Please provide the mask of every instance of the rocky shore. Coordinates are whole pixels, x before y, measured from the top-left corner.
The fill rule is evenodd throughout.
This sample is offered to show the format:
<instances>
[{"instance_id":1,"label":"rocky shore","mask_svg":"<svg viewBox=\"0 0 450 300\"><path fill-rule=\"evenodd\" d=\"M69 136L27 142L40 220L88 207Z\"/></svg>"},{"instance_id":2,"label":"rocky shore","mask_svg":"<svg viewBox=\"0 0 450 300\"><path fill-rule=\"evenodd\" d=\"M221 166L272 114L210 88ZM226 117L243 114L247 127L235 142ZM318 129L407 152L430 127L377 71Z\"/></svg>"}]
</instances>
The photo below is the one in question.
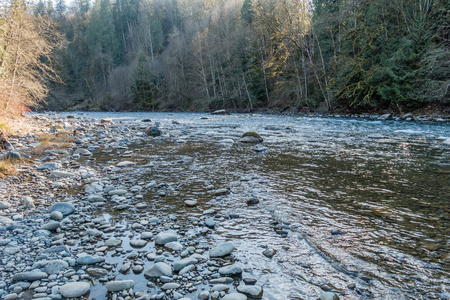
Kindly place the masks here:
<instances>
[{"instance_id":1,"label":"rocky shore","mask_svg":"<svg viewBox=\"0 0 450 300\"><path fill-rule=\"evenodd\" d=\"M212 248L199 242L199 238L211 233L215 225L214 210L205 211L200 217L187 220L178 220L176 216L154 215L148 204L140 201L148 191L164 194L165 185L154 182L136 182L128 177L126 170L139 167L144 170L152 165L139 165L126 159L131 155L128 146L157 138L161 133L157 125L149 125L146 121L132 125L116 123L109 119L98 120L71 116L64 118L54 115L39 115L29 121L38 129L25 135L10 138L15 154L22 160L17 163L18 175L0 180L0 298L7 300L18 299L60 299L88 297L95 299L186 299L184 295L195 293L198 299L233 299L262 298L264 288L254 279L235 280L243 273L244 266L233 258L235 246L232 242L218 242ZM116 224L102 213L107 206L112 206L119 211L133 211L137 218L130 224ZM51 141L58 139L58 135L65 135L64 143L55 143L37 156L36 151L43 143L37 140L43 133ZM91 158L95 152L115 154L120 153L113 163L93 164ZM120 280L120 275L132 274L147 282L146 287L137 288L134 279ZM99 286L107 290L98 296L92 296L92 290ZM226 189L215 189L212 193L218 195L227 193ZM195 200L186 199L185 205L196 206Z\"/></svg>"}]
</instances>

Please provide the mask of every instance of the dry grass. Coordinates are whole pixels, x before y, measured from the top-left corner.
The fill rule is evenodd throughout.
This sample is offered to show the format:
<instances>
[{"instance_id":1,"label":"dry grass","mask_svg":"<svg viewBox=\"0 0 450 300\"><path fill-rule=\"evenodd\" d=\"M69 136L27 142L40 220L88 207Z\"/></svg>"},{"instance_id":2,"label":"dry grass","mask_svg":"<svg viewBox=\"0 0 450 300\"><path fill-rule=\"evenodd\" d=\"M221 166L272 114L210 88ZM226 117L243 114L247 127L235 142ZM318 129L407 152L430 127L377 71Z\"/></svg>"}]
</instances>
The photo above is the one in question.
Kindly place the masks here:
<instances>
[{"instance_id":1,"label":"dry grass","mask_svg":"<svg viewBox=\"0 0 450 300\"><path fill-rule=\"evenodd\" d=\"M48 150L57 149L66 149L71 147L71 145L74 141L74 137L70 133L66 132L58 132L54 134L47 134L49 133L39 135L37 141L41 143L38 146L31 150L31 153L38 156L45 155L44 151Z\"/></svg>"},{"instance_id":2,"label":"dry grass","mask_svg":"<svg viewBox=\"0 0 450 300\"><path fill-rule=\"evenodd\" d=\"M12 176L17 174L17 171L12 160L0 160L0 178L4 178L6 176Z\"/></svg>"}]
</instances>

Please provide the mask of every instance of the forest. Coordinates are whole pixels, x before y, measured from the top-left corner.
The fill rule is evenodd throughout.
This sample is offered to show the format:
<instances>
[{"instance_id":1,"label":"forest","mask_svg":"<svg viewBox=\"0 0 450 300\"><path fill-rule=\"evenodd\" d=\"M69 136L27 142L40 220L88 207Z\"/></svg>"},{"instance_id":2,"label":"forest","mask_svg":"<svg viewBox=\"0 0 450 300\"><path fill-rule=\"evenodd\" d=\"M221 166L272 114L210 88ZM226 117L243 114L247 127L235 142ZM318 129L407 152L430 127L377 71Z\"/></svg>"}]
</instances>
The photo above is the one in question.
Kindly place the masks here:
<instances>
[{"instance_id":1,"label":"forest","mask_svg":"<svg viewBox=\"0 0 450 300\"><path fill-rule=\"evenodd\" d=\"M78 0L68 3L63 0L39 0L31 3L24 0L0 0L0 112L4 114L32 107L59 110L207 111L221 109L236 111L336 111L409 111L429 106L450 107L450 4L448 0L142 0Z\"/></svg>"}]
</instances>

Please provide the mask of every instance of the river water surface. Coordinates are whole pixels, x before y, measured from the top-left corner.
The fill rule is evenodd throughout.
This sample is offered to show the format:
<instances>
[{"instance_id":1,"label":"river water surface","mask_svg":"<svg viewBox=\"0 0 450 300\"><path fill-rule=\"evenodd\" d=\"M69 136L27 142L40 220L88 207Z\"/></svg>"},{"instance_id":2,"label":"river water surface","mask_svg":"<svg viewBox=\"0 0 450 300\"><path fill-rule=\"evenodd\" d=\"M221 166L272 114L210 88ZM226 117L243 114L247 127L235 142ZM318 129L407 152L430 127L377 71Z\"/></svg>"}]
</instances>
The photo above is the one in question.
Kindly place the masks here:
<instances>
[{"instance_id":1,"label":"river water surface","mask_svg":"<svg viewBox=\"0 0 450 300\"><path fill-rule=\"evenodd\" d=\"M84 117L111 118L117 123L142 124L141 119L151 119L153 124L159 121L163 136L138 145L131 145L126 159L141 165L152 164L151 168L137 169L126 176L140 182L165 183L157 192L146 194L144 199L153 209L154 215L173 215L182 220L191 220L200 216L204 210L214 208L217 212L218 227L203 241L206 245L212 241L232 240L236 246L235 258L247 265L243 277L255 277L264 288L264 299L316 299L322 290L330 290L340 295L341 299L450 299L450 226L450 123L438 123L364 120L360 119L298 117L238 114L229 116L180 113L83 113ZM239 143L240 136L247 131L256 131L261 135L268 150L260 153L253 150L253 146ZM106 215L120 223L132 222L137 214L116 211L111 206ZM117 154L95 154L96 162L110 162L118 159ZM122 275L136 280L136 290L146 287L144 276ZM218 197L209 192L211 187L229 189L229 194ZM194 198L200 202L196 208L186 208L182 201L187 198ZM105 293L101 285L90 294L100 300ZM276 255L270 259L261 254L267 247L276 250ZM248 206L246 202L252 198L258 199L260 204ZM235 143L222 141L231 138Z\"/></svg>"}]
</instances>

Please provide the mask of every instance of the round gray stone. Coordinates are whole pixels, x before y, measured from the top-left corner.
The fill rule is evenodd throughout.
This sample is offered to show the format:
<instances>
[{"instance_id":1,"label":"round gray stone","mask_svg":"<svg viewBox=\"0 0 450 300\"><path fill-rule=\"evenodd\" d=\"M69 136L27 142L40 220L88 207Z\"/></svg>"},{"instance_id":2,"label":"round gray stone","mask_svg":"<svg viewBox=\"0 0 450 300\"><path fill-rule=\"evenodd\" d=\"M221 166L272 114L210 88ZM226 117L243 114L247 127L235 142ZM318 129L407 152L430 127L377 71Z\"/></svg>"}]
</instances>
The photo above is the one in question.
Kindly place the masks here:
<instances>
[{"instance_id":1,"label":"round gray stone","mask_svg":"<svg viewBox=\"0 0 450 300\"><path fill-rule=\"evenodd\" d=\"M83 296L85 294L90 291L90 284L86 282L70 282L60 287L60 292L63 297L70 298L74 298Z\"/></svg>"},{"instance_id":2,"label":"round gray stone","mask_svg":"<svg viewBox=\"0 0 450 300\"><path fill-rule=\"evenodd\" d=\"M111 292L114 292L128 289L133 288L135 284L133 280L125 280L121 281L111 281L106 284L106 289Z\"/></svg>"}]
</instances>

